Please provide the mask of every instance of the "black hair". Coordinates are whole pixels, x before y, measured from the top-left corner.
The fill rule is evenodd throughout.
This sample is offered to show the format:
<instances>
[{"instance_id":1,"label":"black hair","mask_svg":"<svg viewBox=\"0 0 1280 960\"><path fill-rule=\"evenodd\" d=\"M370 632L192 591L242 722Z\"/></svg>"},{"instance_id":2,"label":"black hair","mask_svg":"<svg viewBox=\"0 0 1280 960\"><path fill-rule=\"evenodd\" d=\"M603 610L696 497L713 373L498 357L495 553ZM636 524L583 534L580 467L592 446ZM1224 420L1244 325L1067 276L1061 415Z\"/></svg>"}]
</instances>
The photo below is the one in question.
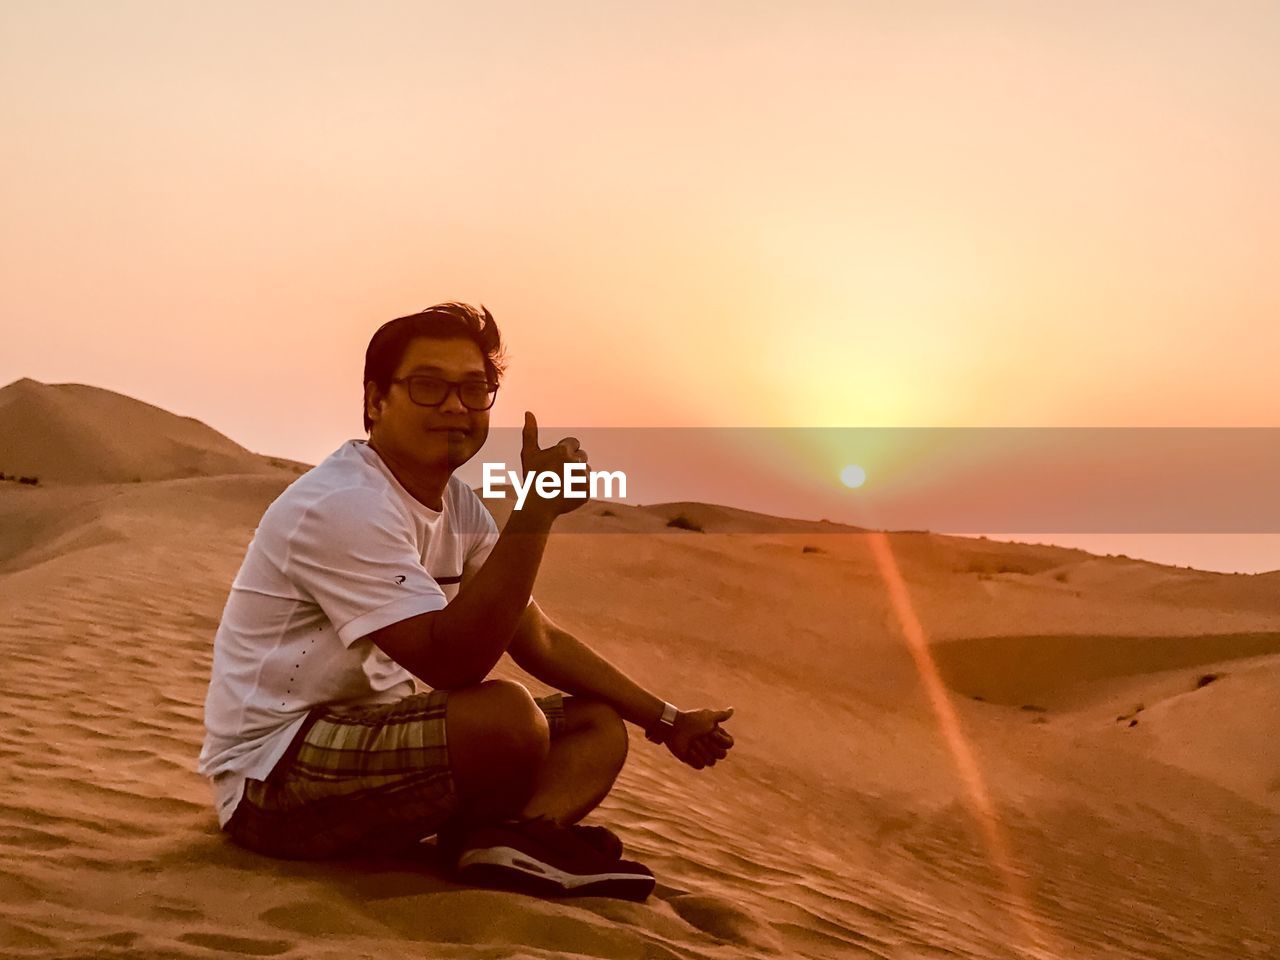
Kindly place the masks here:
<instances>
[{"instance_id":1,"label":"black hair","mask_svg":"<svg viewBox=\"0 0 1280 960\"><path fill-rule=\"evenodd\" d=\"M383 395L390 390L390 382L401 362L410 342L419 337L438 339L469 339L477 345L484 359L486 378L495 385L499 383L506 366L506 357L499 330L490 312L482 304L479 309L467 304L452 301L435 305L417 313L396 318L382 325L372 336L366 351L363 379L364 391L372 380ZM372 425L365 400L362 407L365 431L369 431Z\"/></svg>"}]
</instances>

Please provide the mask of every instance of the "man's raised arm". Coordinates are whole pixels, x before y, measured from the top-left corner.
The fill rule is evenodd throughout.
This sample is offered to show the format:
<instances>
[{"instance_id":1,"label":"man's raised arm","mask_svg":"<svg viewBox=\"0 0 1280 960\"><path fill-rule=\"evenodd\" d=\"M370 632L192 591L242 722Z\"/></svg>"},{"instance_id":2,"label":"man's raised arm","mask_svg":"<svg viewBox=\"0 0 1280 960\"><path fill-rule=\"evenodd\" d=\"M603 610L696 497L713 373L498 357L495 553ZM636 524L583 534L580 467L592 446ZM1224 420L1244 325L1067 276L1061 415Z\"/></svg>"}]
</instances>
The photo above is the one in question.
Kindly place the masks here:
<instances>
[{"instance_id":1,"label":"man's raised arm","mask_svg":"<svg viewBox=\"0 0 1280 960\"><path fill-rule=\"evenodd\" d=\"M448 689L476 684L485 678L508 648L517 624L528 603L554 518L585 504L586 499L535 496L533 486L523 509L513 512L484 564L445 608L411 617L370 633L370 639L390 657L433 688ZM567 438L546 450L538 448L536 419L526 412L521 458L524 473L551 471L562 475L565 464L573 462L586 463L586 455L575 438Z\"/></svg>"}]
</instances>

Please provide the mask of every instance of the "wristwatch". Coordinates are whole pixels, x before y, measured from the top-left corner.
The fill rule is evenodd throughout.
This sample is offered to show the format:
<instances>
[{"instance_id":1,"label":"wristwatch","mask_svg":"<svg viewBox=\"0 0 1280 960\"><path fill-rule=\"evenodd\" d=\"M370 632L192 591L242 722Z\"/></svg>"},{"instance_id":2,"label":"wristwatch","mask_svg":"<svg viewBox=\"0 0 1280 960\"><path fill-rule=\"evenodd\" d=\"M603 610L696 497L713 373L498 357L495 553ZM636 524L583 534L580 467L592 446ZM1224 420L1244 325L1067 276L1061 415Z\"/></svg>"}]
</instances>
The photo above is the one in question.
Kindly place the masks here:
<instances>
[{"instance_id":1,"label":"wristwatch","mask_svg":"<svg viewBox=\"0 0 1280 960\"><path fill-rule=\"evenodd\" d=\"M677 708L669 702L664 702L662 715L651 727L646 730L646 738L655 743L664 743L674 726L674 722L678 714Z\"/></svg>"}]
</instances>

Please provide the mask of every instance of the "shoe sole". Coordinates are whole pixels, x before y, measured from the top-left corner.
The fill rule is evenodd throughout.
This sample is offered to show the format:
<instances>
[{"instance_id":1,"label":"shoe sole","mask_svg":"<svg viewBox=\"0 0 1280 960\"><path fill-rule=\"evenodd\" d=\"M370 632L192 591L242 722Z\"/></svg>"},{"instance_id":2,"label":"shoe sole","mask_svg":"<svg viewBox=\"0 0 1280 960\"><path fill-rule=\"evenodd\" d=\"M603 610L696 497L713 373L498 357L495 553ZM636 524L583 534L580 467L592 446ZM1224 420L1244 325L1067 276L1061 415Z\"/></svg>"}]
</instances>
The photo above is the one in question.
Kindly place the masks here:
<instances>
[{"instance_id":1,"label":"shoe sole","mask_svg":"<svg viewBox=\"0 0 1280 960\"><path fill-rule=\"evenodd\" d=\"M510 847L494 847L469 851L458 860L458 878L474 885L498 887L536 895L554 897L602 896L641 902L647 899L655 887L656 879L650 875L621 872L600 872L589 874L568 873Z\"/></svg>"}]
</instances>

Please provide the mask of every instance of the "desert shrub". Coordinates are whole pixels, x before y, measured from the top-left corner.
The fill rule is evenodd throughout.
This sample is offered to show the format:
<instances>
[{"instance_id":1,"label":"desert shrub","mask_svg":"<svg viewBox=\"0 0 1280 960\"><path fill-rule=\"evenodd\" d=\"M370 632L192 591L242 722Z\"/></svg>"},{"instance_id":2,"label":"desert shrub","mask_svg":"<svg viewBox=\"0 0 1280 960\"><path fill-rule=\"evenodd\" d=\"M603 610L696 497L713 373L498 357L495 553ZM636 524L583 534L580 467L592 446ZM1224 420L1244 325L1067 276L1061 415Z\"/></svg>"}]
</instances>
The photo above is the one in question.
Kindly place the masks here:
<instances>
[{"instance_id":1,"label":"desert shrub","mask_svg":"<svg viewBox=\"0 0 1280 960\"><path fill-rule=\"evenodd\" d=\"M1035 572L1032 568L1024 564L1009 562L992 563L988 560L972 560L959 572L979 574L979 579L990 579L992 574L1001 573L1008 573L1029 574Z\"/></svg>"},{"instance_id":2,"label":"desert shrub","mask_svg":"<svg viewBox=\"0 0 1280 960\"><path fill-rule=\"evenodd\" d=\"M616 517L617 515L615 512L609 509L605 509L600 511L598 515L602 517Z\"/></svg>"},{"instance_id":3,"label":"desert shrub","mask_svg":"<svg viewBox=\"0 0 1280 960\"><path fill-rule=\"evenodd\" d=\"M17 481L21 484L34 485L38 485L39 481L38 477L20 476Z\"/></svg>"},{"instance_id":4,"label":"desert shrub","mask_svg":"<svg viewBox=\"0 0 1280 960\"><path fill-rule=\"evenodd\" d=\"M826 552L822 548L812 545L805 545L802 549L802 554L817 553L822 553Z\"/></svg>"},{"instance_id":5,"label":"desert shrub","mask_svg":"<svg viewBox=\"0 0 1280 960\"><path fill-rule=\"evenodd\" d=\"M1214 673L1208 673L1210 674L1201 675L1198 679L1196 686L1197 689L1202 688L1219 679L1221 675Z\"/></svg>"},{"instance_id":6,"label":"desert shrub","mask_svg":"<svg viewBox=\"0 0 1280 960\"><path fill-rule=\"evenodd\" d=\"M702 527L692 520L683 514L679 514L667 521L666 526L672 528L687 530L697 532L704 532Z\"/></svg>"}]
</instances>

